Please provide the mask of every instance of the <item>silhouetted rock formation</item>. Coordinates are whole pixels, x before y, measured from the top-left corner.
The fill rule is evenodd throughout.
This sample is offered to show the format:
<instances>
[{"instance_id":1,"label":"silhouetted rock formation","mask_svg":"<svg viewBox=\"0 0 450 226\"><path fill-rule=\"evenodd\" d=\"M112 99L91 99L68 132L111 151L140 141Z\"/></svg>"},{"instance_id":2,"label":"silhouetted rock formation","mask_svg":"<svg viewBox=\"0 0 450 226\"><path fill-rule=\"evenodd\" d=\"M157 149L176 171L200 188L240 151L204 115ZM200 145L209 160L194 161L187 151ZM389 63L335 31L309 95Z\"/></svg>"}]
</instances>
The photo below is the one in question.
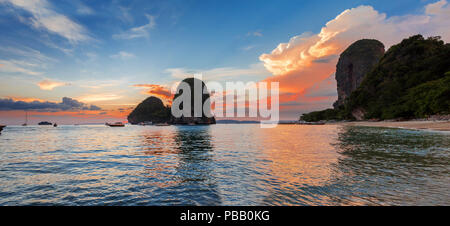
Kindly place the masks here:
<instances>
[{"instance_id":1,"label":"silhouetted rock formation","mask_svg":"<svg viewBox=\"0 0 450 226\"><path fill-rule=\"evenodd\" d=\"M206 86L204 82L198 79L194 78L188 78L181 81L188 84L190 88L191 94L191 117L186 117L182 116L177 118L173 116L171 122L174 124L215 124L216 122L215 117L209 117L202 111L201 117L194 117L194 95L197 91L197 93L202 93L202 109L205 104L209 105L207 109L211 112L209 97L210 97L209 93L203 94L203 90L204 90ZM177 88L177 92L174 97L174 100L182 94L181 83ZM195 90L194 85L197 81L200 88L201 83L201 90ZM180 104L180 109L183 109L183 104ZM211 116L210 112L207 113ZM174 105L171 106L174 107Z\"/></svg>"},{"instance_id":2,"label":"silhouetted rock formation","mask_svg":"<svg viewBox=\"0 0 450 226\"><path fill-rule=\"evenodd\" d=\"M349 97L352 92L357 89L363 80L364 76L376 65L384 54L385 50L383 44L377 40L369 39L364 39L355 42L346 49L340 56L336 70L336 75L338 99L333 106L336 108L344 104L344 100Z\"/></svg>"},{"instance_id":3,"label":"silhouetted rock formation","mask_svg":"<svg viewBox=\"0 0 450 226\"><path fill-rule=\"evenodd\" d=\"M151 96L146 99L142 102L129 114L128 118L128 122L132 124L137 124L143 122L148 122L159 123L170 122L170 108L164 106L163 102L157 97Z\"/></svg>"}]
</instances>

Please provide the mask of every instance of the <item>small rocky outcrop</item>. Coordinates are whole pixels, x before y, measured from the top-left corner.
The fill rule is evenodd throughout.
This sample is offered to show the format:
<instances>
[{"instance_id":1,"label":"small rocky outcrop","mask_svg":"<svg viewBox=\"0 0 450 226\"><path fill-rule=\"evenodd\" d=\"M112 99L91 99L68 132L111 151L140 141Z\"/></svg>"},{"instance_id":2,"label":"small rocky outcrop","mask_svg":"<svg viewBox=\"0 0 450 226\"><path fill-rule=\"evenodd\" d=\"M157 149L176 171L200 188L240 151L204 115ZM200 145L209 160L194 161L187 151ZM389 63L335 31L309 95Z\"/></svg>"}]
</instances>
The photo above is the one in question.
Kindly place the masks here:
<instances>
[{"instance_id":1,"label":"small rocky outcrop","mask_svg":"<svg viewBox=\"0 0 450 226\"><path fill-rule=\"evenodd\" d=\"M344 104L344 100L349 97L352 92L358 88L366 74L371 71L385 53L384 45L380 41L372 39L363 39L352 43L340 56L336 70L336 75L338 99L333 105L335 109Z\"/></svg>"},{"instance_id":2,"label":"small rocky outcrop","mask_svg":"<svg viewBox=\"0 0 450 226\"><path fill-rule=\"evenodd\" d=\"M128 122L132 124L137 124L142 122L146 122L161 123L169 122L170 118L170 108L165 106L161 100L157 97L151 96L143 101L129 114L128 118Z\"/></svg>"},{"instance_id":3,"label":"small rocky outcrop","mask_svg":"<svg viewBox=\"0 0 450 226\"><path fill-rule=\"evenodd\" d=\"M211 110L210 108L209 93L203 93L203 90L205 90L206 86L204 82L196 78L186 78L181 83L189 84L191 95L191 117L187 117L183 116L177 118L172 115L171 123L174 124L216 124L216 121L214 117L209 117L202 111L202 117L194 117L194 97L196 92L202 95L202 110L205 105L209 105L207 109ZM173 103L175 102L175 99L182 95L183 90L181 84L177 87L177 91L174 96ZM195 90L195 83L197 83L201 90ZM183 102L179 106L180 109L183 109ZM211 115L210 112L208 112L208 115ZM173 104L172 107L176 107Z\"/></svg>"}]
</instances>

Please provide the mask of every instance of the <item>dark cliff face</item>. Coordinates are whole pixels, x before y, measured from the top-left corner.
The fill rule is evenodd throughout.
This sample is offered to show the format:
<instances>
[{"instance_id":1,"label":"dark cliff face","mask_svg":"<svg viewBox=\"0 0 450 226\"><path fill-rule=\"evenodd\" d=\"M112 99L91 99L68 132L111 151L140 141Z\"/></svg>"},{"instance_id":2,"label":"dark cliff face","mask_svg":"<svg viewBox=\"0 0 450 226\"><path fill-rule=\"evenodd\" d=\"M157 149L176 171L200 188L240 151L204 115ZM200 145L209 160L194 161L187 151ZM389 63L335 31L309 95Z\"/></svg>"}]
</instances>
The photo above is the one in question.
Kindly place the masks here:
<instances>
[{"instance_id":1,"label":"dark cliff face","mask_svg":"<svg viewBox=\"0 0 450 226\"><path fill-rule=\"evenodd\" d=\"M374 69L369 72L365 77L359 88L352 93L346 104L346 109L352 113L361 108L365 119L422 118L437 114L450 114L450 44L446 44L438 37L430 37L426 39L421 35L415 35L390 48L383 57Z\"/></svg>"},{"instance_id":2,"label":"dark cliff face","mask_svg":"<svg viewBox=\"0 0 450 226\"><path fill-rule=\"evenodd\" d=\"M372 70L384 54L385 50L383 44L376 40L368 39L364 39L355 42L346 49L340 56L336 70L336 75L338 99L334 105L335 108L343 105L345 99L349 97L352 92L358 88L366 74Z\"/></svg>"},{"instance_id":3,"label":"dark cliff face","mask_svg":"<svg viewBox=\"0 0 450 226\"><path fill-rule=\"evenodd\" d=\"M214 117L207 117L203 111L202 112L202 116L200 117L193 117L194 115L194 96L196 92L202 92L206 87L205 83L202 81L198 79L194 78L188 78L181 81L189 85L191 93L191 117L186 117L182 116L178 118L172 116L172 120L171 120L173 124L215 124L216 122ZM209 93L204 93L206 94L202 94L202 109L205 104L210 105L210 101L208 101L210 96ZM183 90L179 90L182 88L178 86L176 94L174 96L174 100L181 95ZM195 87L194 83L201 84L201 90L195 90L194 87ZM183 109L182 103L179 109ZM210 111L210 106L208 107L209 111Z\"/></svg>"},{"instance_id":4,"label":"dark cliff face","mask_svg":"<svg viewBox=\"0 0 450 226\"><path fill-rule=\"evenodd\" d=\"M135 124L143 122L152 122L156 123L163 122L168 122L170 119L170 108L164 106L163 102L158 98L153 96L146 99L142 102L132 111L128 117L128 123Z\"/></svg>"},{"instance_id":5,"label":"dark cliff face","mask_svg":"<svg viewBox=\"0 0 450 226\"><path fill-rule=\"evenodd\" d=\"M300 119L307 121L332 120L351 120L372 119L376 120L397 119L425 118L435 115L450 115L450 43L445 44L439 37L430 37L426 39L421 35L416 35L405 39L400 43L391 47L378 62L373 69L367 73L358 88L351 93L341 107L303 114Z\"/></svg>"}]
</instances>

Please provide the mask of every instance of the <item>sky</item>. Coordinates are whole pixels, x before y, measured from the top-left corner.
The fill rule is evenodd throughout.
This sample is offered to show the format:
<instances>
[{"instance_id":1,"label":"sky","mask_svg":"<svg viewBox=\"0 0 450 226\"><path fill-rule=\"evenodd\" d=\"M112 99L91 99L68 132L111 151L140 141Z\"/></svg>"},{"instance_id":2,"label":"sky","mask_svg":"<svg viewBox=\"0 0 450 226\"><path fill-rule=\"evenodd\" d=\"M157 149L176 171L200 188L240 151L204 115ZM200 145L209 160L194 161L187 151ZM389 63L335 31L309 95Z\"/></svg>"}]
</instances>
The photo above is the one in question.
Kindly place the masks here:
<instances>
[{"instance_id":1,"label":"sky","mask_svg":"<svg viewBox=\"0 0 450 226\"><path fill-rule=\"evenodd\" d=\"M171 87L182 79L201 72L204 80L221 82L234 81L258 81L280 82L280 115L283 120L297 119L302 113L329 108L337 98L334 74L339 54L353 42L363 38L377 39L384 43L386 50L403 39L419 33L425 36L441 36L445 42L450 42L450 4L444 0L357 1L353 0L331 1L311 1L291 0L266 1L252 0L238 1L198 0L133 1L72 0L0 0L0 124L22 124L27 110L30 124L46 120L65 124L88 123L101 123L109 121L126 121L126 116L139 102L152 95L160 97L169 105Z\"/></svg>"}]
</instances>

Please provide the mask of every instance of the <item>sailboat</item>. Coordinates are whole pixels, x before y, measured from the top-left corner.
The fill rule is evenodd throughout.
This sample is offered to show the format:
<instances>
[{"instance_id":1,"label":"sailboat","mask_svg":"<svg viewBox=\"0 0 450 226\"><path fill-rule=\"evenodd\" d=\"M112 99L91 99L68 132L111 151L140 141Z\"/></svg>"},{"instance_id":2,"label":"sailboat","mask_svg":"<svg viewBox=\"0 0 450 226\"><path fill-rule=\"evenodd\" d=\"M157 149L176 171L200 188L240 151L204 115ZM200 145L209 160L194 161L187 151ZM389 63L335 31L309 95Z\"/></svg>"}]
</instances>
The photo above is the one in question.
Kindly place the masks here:
<instances>
[{"instance_id":1,"label":"sailboat","mask_svg":"<svg viewBox=\"0 0 450 226\"><path fill-rule=\"evenodd\" d=\"M28 120L28 116L26 111L25 110L26 115L24 116L26 116L25 121L25 123L21 125L23 126L27 126Z\"/></svg>"}]
</instances>

